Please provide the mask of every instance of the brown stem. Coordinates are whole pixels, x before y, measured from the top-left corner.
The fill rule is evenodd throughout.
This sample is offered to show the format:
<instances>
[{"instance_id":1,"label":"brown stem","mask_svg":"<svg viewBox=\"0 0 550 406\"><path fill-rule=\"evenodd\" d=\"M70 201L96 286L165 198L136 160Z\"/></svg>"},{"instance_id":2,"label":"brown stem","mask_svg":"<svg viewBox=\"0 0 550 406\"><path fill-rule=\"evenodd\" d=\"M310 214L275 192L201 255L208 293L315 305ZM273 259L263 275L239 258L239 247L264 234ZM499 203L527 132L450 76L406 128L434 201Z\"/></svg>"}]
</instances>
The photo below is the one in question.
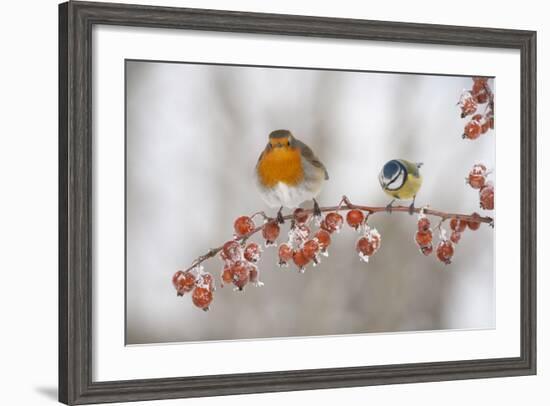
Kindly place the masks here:
<instances>
[{"instance_id":1,"label":"brown stem","mask_svg":"<svg viewBox=\"0 0 550 406\"><path fill-rule=\"evenodd\" d=\"M456 213L452 213L426 208L415 208L412 212L417 213L423 212L426 215L438 217L441 219L440 224L446 220L453 218L473 222L486 223L493 226L493 218L487 216L485 217L468 215ZM328 212L357 209L368 212L367 217L375 213L386 212L386 206L382 207L359 205L352 204L346 196L343 196L341 201L338 206L320 207L320 212ZM202 263L218 254L222 249L224 245L211 249L205 254L197 258L193 263L185 272L190 271ZM253 235L262 230L268 222L276 221L278 219L265 216L266 222L253 230L247 234L235 239L237 242L244 242ZM402 212L409 213L409 206L393 206L391 212ZM293 214L283 216L284 221L293 219ZM313 214L314 209L304 209L304 213Z\"/></svg>"}]
</instances>

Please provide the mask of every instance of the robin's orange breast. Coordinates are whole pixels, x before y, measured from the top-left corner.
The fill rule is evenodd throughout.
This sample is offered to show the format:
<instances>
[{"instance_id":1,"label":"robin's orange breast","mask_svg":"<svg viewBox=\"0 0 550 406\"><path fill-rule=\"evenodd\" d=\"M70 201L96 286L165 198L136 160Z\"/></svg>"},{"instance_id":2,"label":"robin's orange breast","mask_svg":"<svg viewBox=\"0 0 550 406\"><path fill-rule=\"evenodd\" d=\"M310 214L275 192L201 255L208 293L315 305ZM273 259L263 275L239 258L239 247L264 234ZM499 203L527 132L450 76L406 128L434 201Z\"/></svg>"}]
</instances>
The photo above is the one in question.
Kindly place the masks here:
<instances>
[{"instance_id":1,"label":"robin's orange breast","mask_svg":"<svg viewBox=\"0 0 550 406\"><path fill-rule=\"evenodd\" d=\"M281 147L275 148L265 151L258 164L257 169L260 181L265 187L274 187L279 181L290 186L295 186L302 182L304 176L300 152L298 148Z\"/></svg>"}]
</instances>

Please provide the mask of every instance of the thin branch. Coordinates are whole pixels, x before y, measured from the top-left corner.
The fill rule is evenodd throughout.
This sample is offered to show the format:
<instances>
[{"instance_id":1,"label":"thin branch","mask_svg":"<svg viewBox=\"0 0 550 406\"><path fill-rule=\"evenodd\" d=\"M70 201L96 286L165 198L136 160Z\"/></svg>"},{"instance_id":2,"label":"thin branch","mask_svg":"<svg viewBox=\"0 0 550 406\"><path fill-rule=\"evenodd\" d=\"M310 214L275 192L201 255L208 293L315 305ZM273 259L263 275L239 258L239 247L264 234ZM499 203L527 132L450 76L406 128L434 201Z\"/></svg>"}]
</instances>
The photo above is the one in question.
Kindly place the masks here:
<instances>
[{"instance_id":1,"label":"thin branch","mask_svg":"<svg viewBox=\"0 0 550 406\"><path fill-rule=\"evenodd\" d=\"M494 222L493 218L487 216L483 217L456 213L450 213L425 207L423 208L414 208L412 212L417 213L423 212L423 214L441 218L440 224L449 219L456 218L460 220L483 223L493 226ZM388 212L386 207L358 205L354 204L344 195L338 206L320 207L320 212L331 212L349 210L355 209L367 212L367 217L373 214L383 212ZM277 221L277 218L267 216L262 212L258 212L254 215L260 214L267 221L250 232L234 240L243 243L249 238L260 231L270 222ZM216 248L212 248L205 254L194 260L192 264L185 272L192 270L203 262L217 255L222 250L223 245ZM391 212L399 212L410 213L409 206L392 206ZM283 216L283 220L293 220L293 214ZM313 214L314 209L304 209L304 213Z\"/></svg>"}]
</instances>

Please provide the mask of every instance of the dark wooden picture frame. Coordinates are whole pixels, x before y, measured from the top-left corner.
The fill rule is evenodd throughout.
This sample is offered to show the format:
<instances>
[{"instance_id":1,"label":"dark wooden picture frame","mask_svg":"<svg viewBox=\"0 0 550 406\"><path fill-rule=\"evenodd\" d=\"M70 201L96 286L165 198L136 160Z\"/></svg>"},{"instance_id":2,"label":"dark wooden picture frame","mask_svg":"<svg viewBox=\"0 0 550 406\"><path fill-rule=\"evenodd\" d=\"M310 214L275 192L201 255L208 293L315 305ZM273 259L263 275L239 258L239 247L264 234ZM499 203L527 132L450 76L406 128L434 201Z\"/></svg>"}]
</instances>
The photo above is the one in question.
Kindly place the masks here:
<instances>
[{"instance_id":1,"label":"dark wooden picture frame","mask_svg":"<svg viewBox=\"0 0 550 406\"><path fill-rule=\"evenodd\" d=\"M78 404L207 396L434 381L536 374L536 32L512 30L418 24L192 9L157 7L101 3L70 2L59 5L59 401L68 404ZM92 27L96 24L300 36L446 45L518 49L521 56L521 284L521 352L518 358L508 358L323 369L121 381L96 382L92 380L92 180L92 75Z\"/></svg>"}]
</instances>

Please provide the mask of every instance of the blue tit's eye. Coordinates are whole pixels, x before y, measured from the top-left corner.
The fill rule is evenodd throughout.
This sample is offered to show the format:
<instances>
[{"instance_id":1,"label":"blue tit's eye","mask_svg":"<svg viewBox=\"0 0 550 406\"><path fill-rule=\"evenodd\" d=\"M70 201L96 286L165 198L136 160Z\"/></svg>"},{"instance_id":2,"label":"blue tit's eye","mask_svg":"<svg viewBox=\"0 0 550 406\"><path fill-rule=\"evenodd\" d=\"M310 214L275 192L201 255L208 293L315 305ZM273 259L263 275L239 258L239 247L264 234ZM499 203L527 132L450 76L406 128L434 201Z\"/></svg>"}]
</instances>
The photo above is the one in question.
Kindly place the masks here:
<instances>
[{"instance_id":1,"label":"blue tit's eye","mask_svg":"<svg viewBox=\"0 0 550 406\"><path fill-rule=\"evenodd\" d=\"M389 161L384 165L383 170L383 176L387 179L391 179L397 175L399 171L400 168L397 162L393 161Z\"/></svg>"}]
</instances>

